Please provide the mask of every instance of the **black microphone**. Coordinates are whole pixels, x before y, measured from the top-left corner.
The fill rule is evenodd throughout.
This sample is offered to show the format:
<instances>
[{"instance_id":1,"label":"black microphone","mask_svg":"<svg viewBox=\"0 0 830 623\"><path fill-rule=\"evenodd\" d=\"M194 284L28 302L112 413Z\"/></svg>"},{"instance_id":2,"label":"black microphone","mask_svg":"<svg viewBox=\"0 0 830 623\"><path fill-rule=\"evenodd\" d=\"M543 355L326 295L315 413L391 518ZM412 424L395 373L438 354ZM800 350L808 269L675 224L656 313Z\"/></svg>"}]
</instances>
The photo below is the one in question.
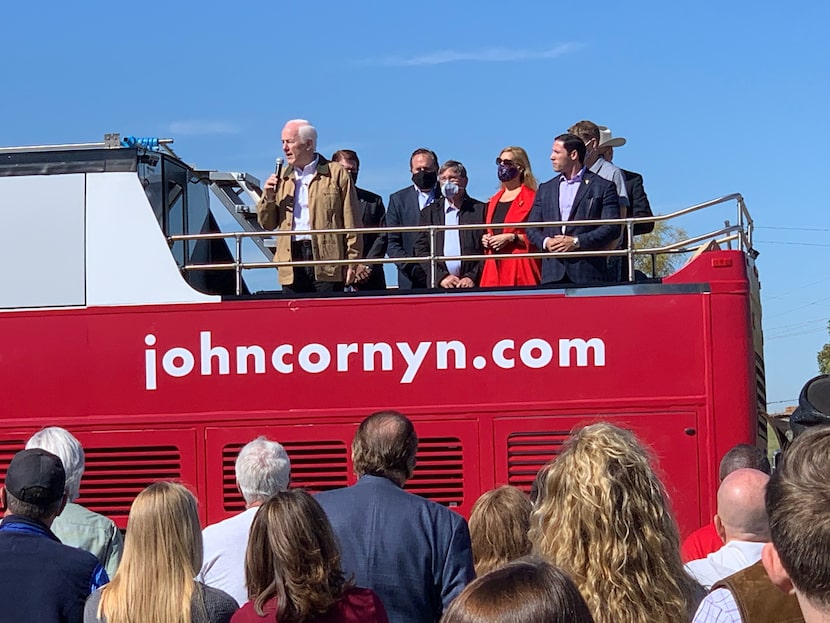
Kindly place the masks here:
<instances>
[{"instance_id":1,"label":"black microphone","mask_svg":"<svg viewBox=\"0 0 830 623\"><path fill-rule=\"evenodd\" d=\"M276 158L275 165L275 170L276 180L274 188L275 196L280 184L283 167L283 158Z\"/></svg>"}]
</instances>

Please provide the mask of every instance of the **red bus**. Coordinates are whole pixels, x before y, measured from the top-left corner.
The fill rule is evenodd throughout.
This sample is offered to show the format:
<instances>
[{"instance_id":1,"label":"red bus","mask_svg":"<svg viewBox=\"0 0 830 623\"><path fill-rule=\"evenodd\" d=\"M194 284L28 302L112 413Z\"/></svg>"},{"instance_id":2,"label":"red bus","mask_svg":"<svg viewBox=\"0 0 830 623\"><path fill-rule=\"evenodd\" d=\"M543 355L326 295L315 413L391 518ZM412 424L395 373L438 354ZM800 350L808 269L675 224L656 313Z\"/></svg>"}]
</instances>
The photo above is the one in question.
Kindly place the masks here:
<instances>
[{"instance_id":1,"label":"red bus","mask_svg":"<svg viewBox=\"0 0 830 623\"><path fill-rule=\"evenodd\" d=\"M279 292L252 292L234 255L243 238L180 237L220 231L210 204L210 189L235 211L240 223L252 221L245 196L255 194L257 182L250 176L195 170L170 152L133 143L125 147L109 137L103 145L0 149L0 222L7 238L0 250L7 268L0 296L0 472L33 432L50 424L73 431L85 447L87 464L79 502L125 526L130 503L141 489L156 478L181 479L199 495L203 522L213 523L243 508L232 466L239 447L261 433L284 444L292 458L293 485L320 490L352 484L350 442L359 421L374 410L398 409L413 419L420 438L417 469L407 488L467 515L479 494L502 483L528 489L539 467L554 456L573 427L602 419L632 429L652 447L685 534L710 520L715 510L718 459L739 441L766 445L764 380L758 280L751 243L751 220L739 195L728 199L738 207L739 223L690 242L719 238L668 277L599 287L456 292L387 292L377 297L351 293L329 298L283 298Z\"/></svg>"}]
</instances>

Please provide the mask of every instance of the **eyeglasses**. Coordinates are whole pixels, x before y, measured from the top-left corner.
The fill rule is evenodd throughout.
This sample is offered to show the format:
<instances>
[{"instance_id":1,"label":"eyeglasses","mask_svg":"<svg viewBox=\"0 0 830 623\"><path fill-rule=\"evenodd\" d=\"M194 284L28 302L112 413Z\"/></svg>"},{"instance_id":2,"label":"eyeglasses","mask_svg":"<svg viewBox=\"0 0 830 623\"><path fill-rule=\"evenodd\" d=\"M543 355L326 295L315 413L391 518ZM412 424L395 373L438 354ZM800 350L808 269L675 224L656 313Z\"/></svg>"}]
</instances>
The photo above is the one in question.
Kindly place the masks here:
<instances>
[{"instance_id":1,"label":"eyeglasses","mask_svg":"<svg viewBox=\"0 0 830 623\"><path fill-rule=\"evenodd\" d=\"M498 165L514 166L515 162L514 161L510 159L506 159L496 158L495 162L497 166Z\"/></svg>"}]
</instances>

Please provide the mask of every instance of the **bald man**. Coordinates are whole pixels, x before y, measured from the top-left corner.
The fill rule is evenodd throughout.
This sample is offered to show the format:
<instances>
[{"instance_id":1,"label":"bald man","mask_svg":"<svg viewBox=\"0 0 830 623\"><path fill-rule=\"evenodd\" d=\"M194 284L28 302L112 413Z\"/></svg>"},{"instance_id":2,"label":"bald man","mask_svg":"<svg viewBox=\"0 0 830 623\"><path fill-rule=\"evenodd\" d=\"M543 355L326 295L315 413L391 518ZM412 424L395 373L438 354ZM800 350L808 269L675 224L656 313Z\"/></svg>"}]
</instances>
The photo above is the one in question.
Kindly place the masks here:
<instances>
[{"instance_id":1,"label":"bald man","mask_svg":"<svg viewBox=\"0 0 830 623\"><path fill-rule=\"evenodd\" d=\"M687 571L708 589L718 581L759 561L764 544L770 541L769 525L764 498L769 476L759 470L744 468L732 472L724 478L718 490L717 499L717 513L714 518L714 524L719 535L725 544L722 548L702 559L692 561L686 564Z\"/></svg>"}]
</instances>

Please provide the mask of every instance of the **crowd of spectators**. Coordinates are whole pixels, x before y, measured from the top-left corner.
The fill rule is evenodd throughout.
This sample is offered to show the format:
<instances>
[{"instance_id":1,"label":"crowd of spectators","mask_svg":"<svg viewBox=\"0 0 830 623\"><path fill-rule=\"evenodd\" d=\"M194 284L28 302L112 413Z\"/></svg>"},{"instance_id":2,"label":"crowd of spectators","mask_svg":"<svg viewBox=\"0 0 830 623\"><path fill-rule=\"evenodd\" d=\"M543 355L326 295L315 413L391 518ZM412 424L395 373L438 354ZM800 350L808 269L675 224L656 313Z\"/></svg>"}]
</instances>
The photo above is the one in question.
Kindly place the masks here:
<instances>
[{"instance_id":1,"label":"crowd of spectators","mask_svg":"<svg viewBox=\"0 0 830 623\"><path fill-rule=\"evenodd\" d=\"M141 491L132 504L123 546L100 548L112 540L111 525L93 513L77 514L63 544L54 529L70 498L78 496L77 473L83 470L83 451L75 437L59 427L42 430L11 460L0 496L6 514L0 527L0 594L5 598L1 620L128 623L132 621L330 623L442 622L447 623L647 622L663 621L759 623L827 621L830 610L830 426L806 427L785 451L771 477L767 458L752 446L738 445L722 458L714 528L717 543L691 538L708 551L683 564L679 531L650 450L631 431L600 421L573 431L558 455L539 470L530 496L510 485L485 492L475 503L468 523L460 514L404 489L416 467L417 433L411 420L396 411L373 413L359 425L351 446L357 484L312 495L301 489L290 489L290 459L281 444L261 436L241 448L236 464L236 480L247 506L241 513L201 530L195 496L182 484L159 480ZM830 377L824 377L824 391L830 391ZM116 548L120 561L106 554Z\"/></svg>"},{"instance_id":2,"label":"crowd of spectators","mask_svg":"<svg viewBox=\"0 0 830 623\"><path fill-rule=\"evenodd\" d=\"M458 288L552 284L588 284L618 281L626 275L618 258L601 255L579 256L579 252L617 250L626 240L622 227L616 224L569 224L574 222L653 216L639 174L620 169L611 162L614 148L625 144L626 139L613 136L608 128L584 119L553 140L551 160L556 177L539 185L525 150L518 146L506 146L495 159L498 191L485 203L467 195L468 178L466 167L456 159L440 163L436 153L424 147L414 150L409 161L412 184L392 194L386 211L381 196L356 186L361 162L355 150L340 149L329 160L317 152L317 131L307 120L290 120L282 130L282 147L288 166L267 178L256 210L261 227L286 233L277 236L275 256L281 288L288 294L387 289L382 263L373 262L387 256L396 261L399 289ZM359 233L358 228L414 228L420 226L432 230ZM654 223L638 223L634 234L649 232ZM554 222L566 223L558 226L525 226L521 224ZM344 263L303 265L297 263L328 261ZM527 253L551 253L540 259Z\"/></svg>"}]
</instances>

